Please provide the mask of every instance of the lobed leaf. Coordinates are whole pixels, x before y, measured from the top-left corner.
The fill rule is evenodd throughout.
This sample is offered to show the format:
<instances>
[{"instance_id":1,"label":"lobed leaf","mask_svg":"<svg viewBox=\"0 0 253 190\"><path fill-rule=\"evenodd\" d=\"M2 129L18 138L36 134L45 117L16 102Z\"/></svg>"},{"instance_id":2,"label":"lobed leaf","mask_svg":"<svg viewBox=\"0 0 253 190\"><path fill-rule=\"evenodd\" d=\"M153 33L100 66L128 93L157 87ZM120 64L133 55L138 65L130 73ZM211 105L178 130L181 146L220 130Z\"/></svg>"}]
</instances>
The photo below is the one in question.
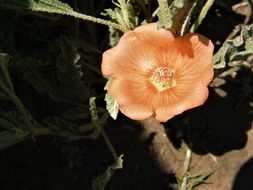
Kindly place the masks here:
<instances>
[{"instance_id":1,"label":"lobed leaf","mask_svg":"<svg viewBox=\"0 0 253 190\"><path fill-rule=\"evenodd\" d=\"M23 130L21 129L26 129L26 125L27 125L25 120L24 117L17 112L15 111L11 111L6 113L2 115L1 114L0 121L0 128L10 131L16 131L20 132Z\"/></svg>"},{"instance_id":2,"label":"lobed leaf","mask_svg":"<svg viewBox=\"0 0 253 190\"><path fill-rule=\"evenodd\" d=\"M19 142L20 142L26 138L30 133L29 131L24 130L22 130L27 128L27 125L25 120L23 116L18 113L13 111L14 112L10 112L6 113L0 117L0 128L2 129L0 133L0 150L2 150Z\"/></svg>"},{"instance_id":3,"label":"lobed leaf","mask_svg":"<svg viewBox=\"0 0 253 190\"><path fill-rule=\"evenodd\" d=\"M161 28L170 29L172 26L172 21L171 16L170 9L169 5L173 2L172 1L162 0L158 0L159 7L158 18L159 19L158 23L158 27Z\"/></svg>"},{"instance_id":4,"label":"lobed leaf","mask_svg":"<svg viewBox=\"0 0 253 190\"><path fill-rule=\"evenodd\" d=\"M106 105L106 109L107 109L111 117L115 120L116 120L119 112L119 104L117 102L111 95L108 91L108 89L112 81L112 79L109 79L106 84L104 88L104 90L107 90L107 92L105 96Z\"/></svg>"},{"instance_id":5,"label":"lobed leaf","mask_svg":"<svg viewBox=\"0 0 253 190\"><path fill-rule=\"evenodd\" d=\"M177 35L180 35L182 30L183 29L193 5L195 1L191 0L173 0L175 1L167 0L169 1L163 0L158 0L159 4L159 8L158 17L159 19L158 24L158 28L162 28L161 27L168 29ZM167 6L165 2L169 3L168 4Z\"/></svg>"},{"instance_id":6,"label":"lobed leaf","mask_svg":"<svg viewBox=\"0 0 253 190\"><path fill-rule=\"evenodd\" d=\"M39 11L44 12L62 14L68 14L72 12L73 12L73 10L69 5L58 0L0 0L0 7L16 10L18 11L23 10Z\"/></svg>"},{"instance_id":7,"label":"lobed leaf","mask_svg":"<svg viewBox=\"0 0 253 190\"><path fill-rule=\"evenodd\" d=\"M48 128L56 132L56 134L65 138L67 138L76 135L81 135L79 131L78 125L77 125L73 123L63 119L59 117L51 117L44 119L43 122Z\"/></svg>"},{"instance_id":8,"label":"lobed leaf","mask_svg":"<svg viewBox=\"0 0 253 190\"><path fill-rule=\"evenodd\" d=\"M27 136L28 134L29 136L29 132L23 131L17 131L19 132L15 131L16 132L10 131L1 131L0 134L0 150L6 149L7 148L11 146L24 140Z\"/></svg>"},{"instance_id":9,"label":"lobed leaf","mask_svg":"<svg viewBox=\"0 0 253 190\"><path fill-rule=\"evenodd\" d=\"M55 52L59 52L55 50L61 50L58 54L53 55L57 57L56 61L55 59L49 60L53 64L43 68L33 67L25 67L24 70L25 75L25 79L30 82L39 93L43 94L47 94L55 101L68 103L80 107L84 107L83 103L88 100L91 93L91 91L83 80L82 81L83 75L81 65L78 64L80 57L76 47L70 41L65 38L60 38L60 43L55 46L60 49L54 49Z\"/></svg>"},{"instance_id":10,"label":"lobed leaf","mask_svg":"<svg viewBox=\"0 0 253 190\"><path fill-rule=\"evenodd\" d=\"M214 68L218 69L223 68L227 65L227 63L234 61L240 61L247 60L248 57L253 55L253 24L247 26L243 26L240 36L232 40L228 40L224 42L224 43L217 53L215 54L214 59Z\"/></svg>"},{"instance_id":11,"label":"lobed leaf","mask_svg":"<svg viewBox=\"0 0 253 190\"><path fill-rule=\"evenodd\" d=\"M59 45L61 49L61 53L58 58L57 65L57 77L59 85L59 90L64 97L71 100L75 100L79 102L83 102L89 98L90 94L90 90L82 80L83 74L81 65L77 63L79 62L80 56L78 52L76 47L68 40L66 38L62 38Z\"/></svg>"},{"instance_id":12,"label":"lobed leaf","mask_svg":"<svg viewBox=\"0 0 253 190\"><path fill-rule=\"evenodd\" d=\"M9 57L7 54L0 53L0 99L8 100L10 98L10 94L14 91L8 69Z\"/></svg>"},{"instance_id":13,"label":"lobed leaf","mask_svg":"<svg viewBox=\"0 0 253 190\"><path fill-rule=\"evenodd\" d=\"M93 133L92 135L91 133L91 138L97 139L100 135L101 131L101 127L102 127L99 119L96 107L95 97L91 97L89 101L90 109L91 119L93 126L94 124L95 129Z\"/></svg>"}]
</instances>

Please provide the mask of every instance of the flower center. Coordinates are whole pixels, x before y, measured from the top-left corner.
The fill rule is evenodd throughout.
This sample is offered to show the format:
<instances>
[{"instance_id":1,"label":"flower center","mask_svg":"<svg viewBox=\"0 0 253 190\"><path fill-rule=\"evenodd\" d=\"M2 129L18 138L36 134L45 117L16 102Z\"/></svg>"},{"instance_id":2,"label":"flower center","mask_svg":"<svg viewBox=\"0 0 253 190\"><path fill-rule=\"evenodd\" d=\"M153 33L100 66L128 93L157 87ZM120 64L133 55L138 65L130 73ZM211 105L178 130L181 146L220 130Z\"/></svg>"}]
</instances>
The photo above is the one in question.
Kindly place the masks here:
<instances>
[{"instance_id":1,"label":"flower center","mask_svg":"<svg viewBox=\"0 0 253 190\"><path fill-rule=\"evenodd\" d=\"M174 79L174 71L171 70L167 67L159 67L154 70L152 75L150 79L151 83L155 86L158 91L161 92L168 89L176 86L176 81Z\"/></svg>"}]
</instances>

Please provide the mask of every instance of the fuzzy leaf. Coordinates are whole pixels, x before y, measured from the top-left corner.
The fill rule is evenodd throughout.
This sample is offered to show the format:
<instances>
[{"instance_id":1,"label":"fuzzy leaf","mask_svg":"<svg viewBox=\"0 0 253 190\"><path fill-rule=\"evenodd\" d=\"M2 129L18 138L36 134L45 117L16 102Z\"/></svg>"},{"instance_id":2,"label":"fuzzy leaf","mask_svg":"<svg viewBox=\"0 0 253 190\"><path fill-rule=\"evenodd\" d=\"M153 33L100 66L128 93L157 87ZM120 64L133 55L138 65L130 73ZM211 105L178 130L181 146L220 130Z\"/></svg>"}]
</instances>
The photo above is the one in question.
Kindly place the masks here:
<instances>
[{"instance_id":1,"label":"fuzzy leaf","mask_svg":"<svg viewBox=\"0 0 253 190\"><path fill-rule=\"evenodd\" d=\"M92 186L91 190L104 190L106 185L109 181L113 175L116 170L118 169L122 169L123 167L123 158L122 160L123 155L121 155L112 165L107 168L105 172L96 177L92 182Z\"/></svg>"},{"instance_id":2,"label":"fuzzy leaf","mask_svg":"<svg viewBox=\"0 0 253 190\"><path fill-rule=\"evenodd\" d=\"M7 54L0 53L0 99L8 100L10 97L10 95L13 95L14 91L13 87L9 73L8 69L9 57Z\"/></svg>"},{"instance_id":3,"label":"fuzzy leaf","mask_svg":"<svg viewBox=\"0 0 253 190\"><path fill-rule=\"evenodd\" d=\"M38 11L51 13L66 14L73 12L73 10L69 5L58 0L0 0L0 7L16 10L25 10Z\"/></svg>"},{"instance_id":4,"label":"fuzzy leaf","mask_svg":"<svg viewBox=\"0 0 253 190\"><path fill-rule=\"evenodd\" d=\"M19 142L20 142L30 134L30 132L21 129L26 129L27 127L27 125L24 119L19 113L15 112L9 112L0 117L0 128L3 129L0 133L0 150L2 150Z\"/></svg>"},{"instance_id":5,"label":"fuzzy leaf","mask_svg":"<svg viewBox=\"0 0 253 190\"><path fill-rule=\"evenodd\" d=\"M172 27L172 21L170 16L171 16L169 12L170 12L169 5L170 3L171 5L171 0L170 1L164 0L158 0L159 6L158 18L159 18L158 26L159 28L163 28L168 29Z\"/></svg>"},{"instance_id":6,"label":"fuzzy leaf","mask_svg":"<svg viewBox=\"0 0 253 190\"><path fill-rule=\"evenodd\" d=\"M118 105L117 100L113 99L113 98L109 92L108 91L109 85L111 84L112 80L113 79L109 79L105 86L104 90L107 90L107 92L105 96L106 105L106 109L107 109L111 117L115 120L116 120L118 115L119 109L119 103Z\"/></svg>"},{"instance_id":7,"label":"fuzzy leaf","mask_svg":"<svg viewBox=\"0 0 253 190\"><path fill-rule=\"evenodd\" d=\"M30 82L39 93L44 94L48 94L55 101L68 103L76 106L77 105L83 107L83 103L88 100L90 94L90 90L86 84L82 81L83 74L81 70L81 66L78 63L80 56L77 51L77 50L70 41L66 40L65 38L61 38L60 43L56 46L60 46L60 53L56 62L52 59L52 66L45 67L41 68L35 67L25 67L24 70L26 80Z\"/></svg>"},{"instance_id":8,"label":"fuzzy leaf","mask_svg":"<svg viewBox=\"0 0 253 190\"><path fill-rule=\"evenodd\" d=\"M158 0L160 12L159 10L158 15L159 20L158 24L158 28L164 28L169 29L174 33L180 35L181 33L182 28L183 28L189 14L190 10L191 10L194 3L194 1L182 0L173 0L175 1L167 0L169 1L163 0ZM167 8L165 2L167 2L168 3Z\"/></svg>"},{"instance_id":9,"label":"fuzzy leaf","mask_svg":"<svg viewBox=\"0 0 253 190\"><path fill-rule=\"evenodd\" d=\"M74 107L67 110L62 114L64 118L68 119L69 120L83 119L88 117L90 113L89 112L89 107L87 106L83 106L85 107Z\"/></svg>"},{"instance_id":10,"label":"fuzzy leaf","mask_svg":"<svg viewBox=\"0 0 253 190\"><path fill-rule=\"evenodd\" d=\"M229 40L225 41L223 45L215 55L214 58L214 68L218 69L223 68L230 62L233 61L241 61L246 60L249 56L253 55L253 24L247 26L243 26L240 36L232 40Z\"/></svg>"},{"instance_id":11,"label":"fuzzy leaf","mask_svg":"<svg viewBox=\"0 0 253 190\"><path fill-rule=\"evenodd\" d=\"M27 125L24 118L18 112L12 111L7 113L6 113L0 117L0 128L11 131L21 131L21 129L25 129L27 128L26 125Z\"/></svg>"},{"instance_id":12,"label":"fuzzy leaf","mask_svg":"<svg viewBox=\"0 0 253 190\"><path fill-rule=\"evenodd\" d=\"M66 98L74 101L83 102L88 99L89 95L90 97L89 89L82 80L83 74L81 67L78 63L80 56L77 50L70 41L69 42L66 38L62 38L60 42L61 54L58 59L57 66L57 76L59 83L59 90L64 96Z\"/></svg>"},{"instance_id":13,"label":"fuzzy leaf","mask_svg":"<svg viewBox=\"0 0 253 190\"><path fill-rule=\"evenodd\" d=\"M214 0L207 0L207 1L203 8L202 8L200 13L198 17L195 21L190 30L190 32L193 32L191 33L195 32L198 27L202 22L206 16L209 10L213 4L214 2Z\"/></svg>"},{"instance_id":14,"label":"fuzzy leaf","mask_svg":"<svg viewBox=\"0 0 253 190\"><path fill-rule=\"evenodd\" d=\"M95 129L92 135L91 136L92 138L97 139L99 136L101 131L101 127L102 127L99 119L96 107L95 97L91 97L89 101L90 109L92 124L94 125Z\"/></svg>"},{"instance_id":15,"label":"fuzzy leaf","mask_svg":"<svg viewBox=\"0 0 253 190\"><path fill-rule=\"evenodd\" d=\"M20 131L13 132L11 131L3 131L1 132L0 133L0 150L6 149L7 148L13 145L22 141L26 138L29 133L30 132Z\"/></svg>"},{"instance_id":16,"label":"fuzzy leaf","mask_svg":"<svg viewBox=\"0 0 253 190\"><path fill-rule=\"evenodd\" d=\"M54 131L61 136L65 138L72 137L70 136L80 135L79 129L77 125L73 123L58 117L51 117L43 120L43 123L45 123L47 127Z\"/></svg>"}]
</instances>

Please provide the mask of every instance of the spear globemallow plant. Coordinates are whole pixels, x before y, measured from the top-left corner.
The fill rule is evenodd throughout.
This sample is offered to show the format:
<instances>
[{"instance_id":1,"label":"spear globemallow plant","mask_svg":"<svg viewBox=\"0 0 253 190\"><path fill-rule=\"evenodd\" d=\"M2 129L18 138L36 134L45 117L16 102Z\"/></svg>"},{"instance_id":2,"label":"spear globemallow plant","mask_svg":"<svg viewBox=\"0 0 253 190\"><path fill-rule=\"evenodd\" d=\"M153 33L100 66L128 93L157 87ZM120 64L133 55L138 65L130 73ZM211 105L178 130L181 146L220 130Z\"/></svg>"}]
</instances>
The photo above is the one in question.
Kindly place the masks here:
<instances>
[{"instance_id":1,"label":"spear globemallow plant","mask_svg":"<svg viewBox=\"0 0 253 190\"><path fill-rule=\"evenodd\" d=\"M116 46L104 52L102 60L102 72L104 76L113 79L108 90L112 97L117 101L120 111L131 119L137 120L141 120L153 117L159 121L164 122L186 110L202 105L206 100L208 96L208 84L213 80L213 68L212 64L213 56L213 50L214 46L210 40L200 34L190 33L183 36L174 36L170 31L163 29L157 29L157 23L152 23L137 27L131 31L125 33L120 39Z\"/></svg>"}]
</instances>

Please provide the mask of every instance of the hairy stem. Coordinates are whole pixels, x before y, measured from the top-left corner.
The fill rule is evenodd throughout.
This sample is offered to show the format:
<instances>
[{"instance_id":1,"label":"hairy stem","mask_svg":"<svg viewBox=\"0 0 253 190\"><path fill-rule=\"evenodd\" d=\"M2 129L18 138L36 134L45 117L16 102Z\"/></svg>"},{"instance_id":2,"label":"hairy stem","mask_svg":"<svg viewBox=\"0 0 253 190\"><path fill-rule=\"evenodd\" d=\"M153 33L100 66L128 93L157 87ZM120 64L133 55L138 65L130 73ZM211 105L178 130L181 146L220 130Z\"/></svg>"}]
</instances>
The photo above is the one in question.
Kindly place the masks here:
<instances>
[{"instance_id":1,"label":"hairy stem","mask_svg":"<svg viewBox=\"0 0 253 190\"><path fill-rule=\"evenodd\" d=\"M128 30L128 29L114 22L109 21L99 18L94 17L87 15L76 12L74 12L74 11L67 14L70 16L74 16L72 17L78 18L84 20L90 21L92 22L101 24L106 25L110 27L112 27L119 30L123 32L127 32Z\"/></svg>"}]
</instances>

